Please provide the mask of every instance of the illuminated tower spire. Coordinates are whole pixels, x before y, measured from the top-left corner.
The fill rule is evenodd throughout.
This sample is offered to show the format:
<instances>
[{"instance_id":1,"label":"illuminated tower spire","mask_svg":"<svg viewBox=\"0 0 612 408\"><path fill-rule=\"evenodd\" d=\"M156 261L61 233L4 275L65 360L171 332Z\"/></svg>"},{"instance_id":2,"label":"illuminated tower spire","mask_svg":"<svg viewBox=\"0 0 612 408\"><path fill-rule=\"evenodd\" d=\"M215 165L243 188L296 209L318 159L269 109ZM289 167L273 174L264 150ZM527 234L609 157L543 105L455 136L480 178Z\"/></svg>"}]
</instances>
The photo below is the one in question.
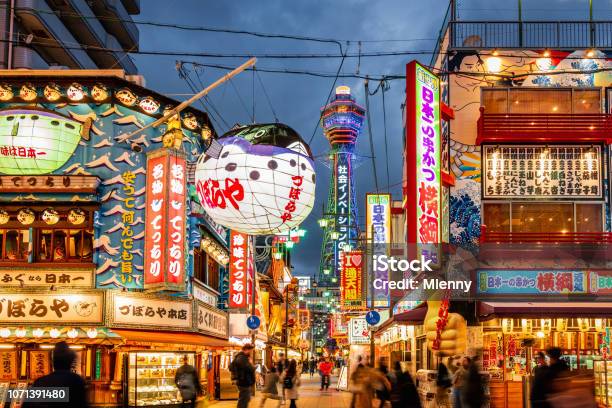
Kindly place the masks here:
<instances>
[{"instance_id":1,"label":"illuminated tower spire","mask_svg":"<svg viewBox=\"0 0 612 408\"><path fill-rule=\"evenodd\" d=\"M329 157L332 174L330 181L327 206L321 223L324 228L324 233L319 274L319 281L321 286L339 286L340 264L339 253L345 247L355 248L358 235L358 224L353 175L354 147L364 122L365 109L357 104L351 94L350 88L346 86L338 86L336 92L335 97L329 104L322 108L322 129L331 146Z\"/></svg>"}]
</instances>

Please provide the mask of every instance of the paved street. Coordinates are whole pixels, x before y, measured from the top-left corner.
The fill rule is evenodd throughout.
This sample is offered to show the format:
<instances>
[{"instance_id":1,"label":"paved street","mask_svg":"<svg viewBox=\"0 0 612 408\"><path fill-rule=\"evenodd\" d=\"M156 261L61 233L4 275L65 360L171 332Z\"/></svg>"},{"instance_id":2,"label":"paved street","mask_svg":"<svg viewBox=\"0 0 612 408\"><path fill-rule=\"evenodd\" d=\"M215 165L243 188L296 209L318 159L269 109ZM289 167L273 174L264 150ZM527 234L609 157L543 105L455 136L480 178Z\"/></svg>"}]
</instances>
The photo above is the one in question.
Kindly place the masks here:
<instances>
[{"instance_id":1,"label":"paved street","mask_svg":"<svg viewBox=\"0 0 612 408\"><path fill-rule=\"evenodd\" d=\"M319 386L320 376L314 375L311 380L309 375L302 375L302 384L299 391L299 398L297 402L298 408L348 408L350 404L351 394L345 391L337 391L333 388L326 392L319 391ZM221 401L210 405L215 408L234 408L236 405L236 399L229 401ZM250 408L259 408L260 404L260 394L258 391L255 396L251 401ZM265 406L267 408L276 408L277 402L273 400L267 400ZM335 387L338 378L333 376L331 385ZM288 408L289 402L285 405L281 405L281 407ZM281 388L279 385L279 392Z\"/></svg>"}]
</instances>

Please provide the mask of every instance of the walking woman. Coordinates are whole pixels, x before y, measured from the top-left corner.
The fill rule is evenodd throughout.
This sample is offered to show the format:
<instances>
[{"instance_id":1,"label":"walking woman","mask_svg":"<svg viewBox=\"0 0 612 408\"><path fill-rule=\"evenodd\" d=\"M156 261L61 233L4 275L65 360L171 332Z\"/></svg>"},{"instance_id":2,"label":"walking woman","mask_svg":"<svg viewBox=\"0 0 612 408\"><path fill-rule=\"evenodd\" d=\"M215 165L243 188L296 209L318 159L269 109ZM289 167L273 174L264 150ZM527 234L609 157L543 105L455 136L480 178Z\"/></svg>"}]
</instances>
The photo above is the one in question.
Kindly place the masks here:
<instances>
[{"instance_id":1,"label":"walking woman","mask_svg":"<svg viewBox=\"0 0 612 408\"><path fill-rule=\"evenodd\" d=\"M281 376L281 382L285 391L285 398L290 400L290 404L289 408L297 408L296 401L299 397L298 393L298 389L300 385L300 374L297 369L297 365L296 361L292 359L289 363L287 368Z\"/></svg>"}]
</instances>

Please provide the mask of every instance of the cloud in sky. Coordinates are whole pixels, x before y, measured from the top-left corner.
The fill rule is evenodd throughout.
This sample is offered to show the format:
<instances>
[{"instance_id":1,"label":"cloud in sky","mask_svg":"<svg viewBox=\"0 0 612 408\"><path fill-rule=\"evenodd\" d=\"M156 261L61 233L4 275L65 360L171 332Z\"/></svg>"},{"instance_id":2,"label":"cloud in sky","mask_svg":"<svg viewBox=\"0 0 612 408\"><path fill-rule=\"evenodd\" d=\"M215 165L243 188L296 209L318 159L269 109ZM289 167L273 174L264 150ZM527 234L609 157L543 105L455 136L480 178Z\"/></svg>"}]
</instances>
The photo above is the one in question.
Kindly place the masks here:
<instances>
[{"instance_id":1,"label":"cloud in sky","mask_svg":"<svg viewBox=\"0 0 612 408\"><path fill-rule=\"evenodd\" d=\"M178 2L150 0L141 3L142 15L136 16L137 20L235 29L340 39L350 52L357 53L360 48L358 41L362 40L361 51L433 50L448 4L445 0L424 1L386 0L375 1L359 0L332 1L314 0L209 1L185 0ZM338 47L332 44L275 39L140 26L140 49L251 54L272 53L338 53ZM308 142L318 121L320 109L329 94L333 79L261 72L260 76L280 121L294 127ZM402 127L401 106L404 101L405 82L396 79L386 94L387 132L389 157L385 155L381 92L369 98L379 186L392 185L391 191L396 199L401 199L402 141ZM253 98L253 75L244 72L228 84L215 90L210 96L216 108L230 126L236 123L249 123L254 99L257 122L273 122L274 118L257 79ZM184 57L166 57L138 55L134 58L149 87L169 95L184 94L191 92L174 68L177 59L236 66L245 60ZM304 225L308 232L305 239L294 249L294 274L317 274L322 235L317 221L327 200L329 170L318 161L317 203L313 212ZM524 14L531 18L583 18L585 0L523 0ZM403 74L412 55L380 58L346 59L341 72L380 75ZM515 3L500 6L495 2L480 0L463 0L459 16L516 18ZM257 67L302 69L330 73L337 72L340 58L299 60L261 59ZM361 223L363 223L365 193L375 190L372 165L369 158L364 158L355 170L357 199ZM348 79L336 83L350 85L359 104L365 105L364 80ZM329 150L328 144L319 127L311 145L314 154L320 156ZM366 125L357 145L357 152L366 157L371 156ZM199 73L203 83L208 84L221 76L224 71L205 68ZM611 18L610 0L594 1L597 14ZM229 129L218 119L215 127L220 134ZM422 62L429 63L428 55L417 56ZM399 40L403 41L369 42L375 40ZM372 91L378 83L370 83ZM387 164L390 175L387 181Z\"/></svg>"}]
</instances>

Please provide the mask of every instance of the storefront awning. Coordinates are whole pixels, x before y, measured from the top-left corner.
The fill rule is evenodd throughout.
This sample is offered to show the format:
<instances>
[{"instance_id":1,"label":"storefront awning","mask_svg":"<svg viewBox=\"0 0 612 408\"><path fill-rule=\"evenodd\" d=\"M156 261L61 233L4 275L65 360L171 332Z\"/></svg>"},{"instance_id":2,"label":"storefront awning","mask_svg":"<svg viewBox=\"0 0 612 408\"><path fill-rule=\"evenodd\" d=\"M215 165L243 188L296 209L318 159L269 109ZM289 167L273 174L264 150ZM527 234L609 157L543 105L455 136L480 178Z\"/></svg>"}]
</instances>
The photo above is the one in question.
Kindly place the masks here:
<instances>
[{"instance_id":1,"label":"storefront awning","mask_svg":"<svg viewBox=\"0 0 612 408\"><path fill-rule=\"evenodd\" d=\"M201 346L214 347L231 347L230 343L226 340L204 335L197 333L183 333L175 332L153 331L138 330L118 329L112 329L115 333L125 339L128 345L148 345L154 343Z\"/></svg>"},{"instance_id":2,"label":"storefront awning","mask_svg":"<svg viewBox=\"0 0 612 408\"><path fill-rule=\"evenodd\" d=\"M394 315L392 318L388 319L376 328L376 335L379 336L388 328L395 324L406 325L419 325L423 324L424 319L428 309L426 302L425 302L412 309L405 312Z\"/></svg>"},{"instance_id":3,"label":"storefront awning","mask_svg":"<svg viewBox=\"0 0 612 408\"><path fill-rule=\"evenodd\" d=\"M479 320L484 321L499 317L520 318L530 318L557 317L561 318L580 317L599 317L601 318L612 317L612 302L478 302L478 314Z\"/></svg>"}]
</instances>

